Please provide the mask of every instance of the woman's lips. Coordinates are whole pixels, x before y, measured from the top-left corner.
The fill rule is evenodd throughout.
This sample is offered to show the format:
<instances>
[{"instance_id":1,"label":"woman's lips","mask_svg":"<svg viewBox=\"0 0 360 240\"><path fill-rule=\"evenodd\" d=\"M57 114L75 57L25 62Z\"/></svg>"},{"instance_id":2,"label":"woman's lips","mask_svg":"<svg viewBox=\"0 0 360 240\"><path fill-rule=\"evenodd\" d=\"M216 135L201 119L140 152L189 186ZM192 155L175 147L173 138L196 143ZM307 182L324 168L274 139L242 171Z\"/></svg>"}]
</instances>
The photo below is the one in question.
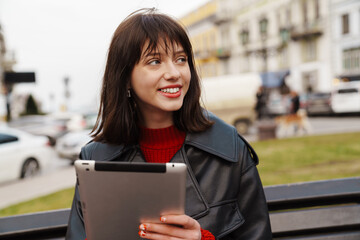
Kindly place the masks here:
<instances>
[{"instance_id":1,"label":"woman's lips","mask_svg":"<svg viewBox=\"0 0 360 240\"><path fill-rule=\"evenodd\" d=\"M160 94L166 97L171 98L176 98L180 96L181 96L181 87L177 86L175 87L168 87L159 89Z\"/></svg>"}]
</instances>

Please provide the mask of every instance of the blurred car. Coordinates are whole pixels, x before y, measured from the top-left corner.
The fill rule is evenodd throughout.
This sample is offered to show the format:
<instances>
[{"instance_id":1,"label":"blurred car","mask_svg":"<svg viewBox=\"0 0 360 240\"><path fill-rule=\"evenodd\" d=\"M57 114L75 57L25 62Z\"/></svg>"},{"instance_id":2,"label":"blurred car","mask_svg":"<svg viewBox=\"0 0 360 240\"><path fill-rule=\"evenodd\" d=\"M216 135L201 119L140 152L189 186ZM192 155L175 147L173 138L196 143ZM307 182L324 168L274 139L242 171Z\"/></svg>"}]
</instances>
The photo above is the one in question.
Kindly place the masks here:
<instances>
[{"instance_id":1,"label":"blurred car","mask_svg":"<svg viewBox=\"0 0 360 240\"><path fill-rule=\"evenodd\" d=\"M269 93L269 95L267 103L267 110L269 115L272 116L284 115L288 113L289 112L290 104L290 97L286 95L281 95L279 90L271 90Z\"/></svg>"},{"instance_id":2,"label":"blurred car","mask_svg":"<svg viewBox=\"0 0 360 240\"><path fill-rule=\"evenodd\" d=\"M46 169L56 157L56 154L54 150L51 146L48 138L44 136L37 136L15 129L9 127L5 125L0 125L0 182L4 182L21 178L25 178L32 177L39 174L41 170Z\"/></svg>"},{"instance_id":3,"label":"blurred car","mask_svg":"<svg viewBox=\"0 0 360 240\"><path fill-rule=\"evenodd\" d=\"M88 129L79 131L71 132L70 132L59 138L55 147L57 153L59 157L67 159L71 161L71 163L72 163L79 158L79 155L82 147L86 144L92 140L92 138L90 135L90 131L91 130Z\"/></svg>"},{"instance_id":4,"label":"blurred car","mask_svg":"<svg viewBox=\"0 0 360 240\"><path fill-rule=\"evenodd\" d=\"M305 107L308 115L310 115L331 114L332 113L331 102L331 93L329 92L317 92L315 93L311 93L307 94L306 103Z\"/></svg>"},{"instance_id":5,"label":"blurred car","mask_svg":"<svg viewBox=\"0 0 360 240\"><path fill-rule=\"evenodd\" d=\"M74 114L69 120L66 125L68 131L77 131L87 129L92 129L96 122L97 117L97 113L93 112L89 112L91 113L82 113Z\"/></svg>"},{"instance_id":6,"label":"blurred car","mask_svg":"<svg viewBox=\"0 0 360 240\"><path fill-rule=\"evenodd\" d=\"M338 85L334 87L333 94L333 96L331 104L333 109L335 113L359 113L360 111L360 80L357 81L346 82L342 82L338 84Z\"/></svg>"},{"instance_id":7,"label":"blurred car","mask_svg":"<svg viewBox=\"0 0 360 240\"><path fill-rule=\"evenodd\" d=\"M61 136L67 132L67 127L66 125L70 118L56 118L51 116L45 115L30 115L28 116L24 116L13 120L9 122L9 126L18 129L32 134L37 135L47 136L54 147L56 143L57 138Z\"/></svg>"}]
</instances>

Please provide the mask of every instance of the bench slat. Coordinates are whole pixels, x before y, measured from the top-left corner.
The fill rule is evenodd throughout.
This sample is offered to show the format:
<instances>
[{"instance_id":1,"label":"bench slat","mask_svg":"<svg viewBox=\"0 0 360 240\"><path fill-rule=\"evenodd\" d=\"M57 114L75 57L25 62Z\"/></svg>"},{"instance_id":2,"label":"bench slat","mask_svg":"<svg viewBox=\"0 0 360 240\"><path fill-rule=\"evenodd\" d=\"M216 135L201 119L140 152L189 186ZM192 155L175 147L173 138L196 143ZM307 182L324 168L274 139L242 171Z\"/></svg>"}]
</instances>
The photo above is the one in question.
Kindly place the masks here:
<instances>
[{"instance_id":1,"label":"bench slat","mask_svg":"<svg viewBox=\"0 0 360 240\"><path fill-rule=\"evenodd\" d=\"M61 210L49 211L37 213L13 216L1 218L0 231L0 239L9 239L8 236L18 236L35 235L42 232L52 232L56 233L59 232L60 234L66 230L69 216L70 212L70 209Z\"/></svg>"},{"instance_id":2,"label":"bench slat","mask_svg":"<svg viewBox=\"0 0 360 240\"><path fill-rule=\"evenodd\" d=\"M321 208L316 209L274 213L270 214L271 225L274 236L286 236L306 234L312 234L322 232L331 232L354 231L360 229L360 205L356 205L352 206L344 206Z\"/></svg>"},{"instance_id":3,"label":"bench slat","mask_svg":"<svg viewBox=\"0 0 360 240\"><path fill-rule=\"evenodd\" d=\"M360 177L350 178L340 179L321 181L300 183L284 185L270 186L264 188L267 201L270 211L285 209L290 209L304 207L308 207L320 205L325 205L349 203L360 203Z\"/></svg>"}]
</instances>

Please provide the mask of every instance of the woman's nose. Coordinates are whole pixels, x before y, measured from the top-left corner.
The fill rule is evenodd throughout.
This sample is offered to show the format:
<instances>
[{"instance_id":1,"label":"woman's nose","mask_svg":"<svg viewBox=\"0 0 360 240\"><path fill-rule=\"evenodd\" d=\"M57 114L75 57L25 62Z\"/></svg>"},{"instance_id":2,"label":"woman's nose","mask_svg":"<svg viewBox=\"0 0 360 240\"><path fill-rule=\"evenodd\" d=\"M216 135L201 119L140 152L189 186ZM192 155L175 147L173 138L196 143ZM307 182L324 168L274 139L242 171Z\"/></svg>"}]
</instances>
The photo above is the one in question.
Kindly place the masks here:
<instances>
[{"instance_id":1,"label":"woman's nose","mask_svg":"<svg viewBox=\"0 0 360 240\"><path fill-rule=\"evenodd\" d=\"M164 78L167 80L176 80L180 78L180 72L177 68L176 64L172 62L166 64L166 68L164 74Z\"/></svg>"}]
</instances>

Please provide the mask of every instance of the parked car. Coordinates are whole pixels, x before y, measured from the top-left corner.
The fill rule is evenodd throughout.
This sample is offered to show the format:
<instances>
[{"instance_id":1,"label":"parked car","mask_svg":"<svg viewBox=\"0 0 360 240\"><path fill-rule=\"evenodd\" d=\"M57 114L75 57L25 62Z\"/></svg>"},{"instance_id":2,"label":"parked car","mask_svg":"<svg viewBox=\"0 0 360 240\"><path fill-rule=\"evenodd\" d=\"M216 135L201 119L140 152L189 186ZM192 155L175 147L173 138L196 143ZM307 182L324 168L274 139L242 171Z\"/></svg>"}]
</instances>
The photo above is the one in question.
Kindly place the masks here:
<instances>
[{"instance_id":1,"label":"parked car","mask_svg":"<svg viewBox=\"0 0 360 240\"><path fill-rule=\"evenodd\" d=\"M78 113L73 115L67 123L66 125L68 131L77 131L87 129L92 129L95 124L97 117L97 113L93 112L88 112L90 113Z\"/></svg>"},{"instance_id":2,"label":"parked car","mask_svg":"<svg viewBox=\"0 0 360 240\"><path fill-rule=\"evenodd\" d=\"M283 95L281 94L279 89L272 89L269 91L269 95L267 105L267 110L269 115L272 116L276 116L288 114L290 110L291 100L289 96L287 95Z\"/></svg>"},{"instance_id":3,"label":"parked car","mask_svg":"<svg viewBox=\"0 0 360 240\"><path fill-rule=\"evenodd\" d=\"M56 139L66 133L67 129L66 123L67 125L68 118L56 118L51 116L45 115L31 115L25 116L13 120L9 122L9 126L35 135L47 136L53 146L56 144Z\"/></svg>"},{"instance_id":4,"label":"parked car","mask_svg":"<svg viewBox=\"0 0 360 240\"><path fill-rule=\"evenodd\" d=\"M32 177L39 174L40 171L50 166L52 160L56 159L56 154L50 143L49 139L44 136L36 136L23 131L11 128L5 125L0 125L0 182L3 182L18 179Z\"/></svg>"},{"instance_id":5,"label":"parked car","mask_svg":"<svg viewBox=\"0 0 360 240\"><path fill-rule=\"evenodd\" d=\"M332 112L331 103L332 95L331 97L331 92L317 92L315 93L311 93L307 94L306 105L306 110L308 115L312 115L331 114Z\"/></svg>"},{"instance_id":6,"label":"parked car","mask_svg":"<svg viewBox=\"0 0 360 240\"><path fill-rule=\"evenodd\" d=\"M245 73L243 74L225 75L221 76L204 78L202 80L202 103L206 109L213 113L229 124L234 126L240 134L246 134L248 131L250 126L255 122L256 118L255 106L256 102L256 93L261 84L261 79L259 74L255 73Z\"/></svg>"},{"instance_id":7,"label":"parked car","mask_svg":"<svg viewBox=\"0 0 360 240\"><path fill-rule=\"evenodd\" d=\"M84 145L92 140L92 138L90 135L90 130L88 129L86 130L77 131L73 132L70 132L59 138L55 147L57 153L59 157L70 160L71 162L72 163L79 158L79 156L81 149Z\"/></svg>"},{"instance_id":8,"label":"parked car","mask_svg":"<svg viewBox=\"0 0 360 240\"><path fill-rule=\"evenodd\" d=\"M334 112L335 113L359 113L360 111L360 79L359 81L343 82L341 82L337 85L335 87L332 94L332 98L331 105Z\"/></svg>"}]
</instances>

